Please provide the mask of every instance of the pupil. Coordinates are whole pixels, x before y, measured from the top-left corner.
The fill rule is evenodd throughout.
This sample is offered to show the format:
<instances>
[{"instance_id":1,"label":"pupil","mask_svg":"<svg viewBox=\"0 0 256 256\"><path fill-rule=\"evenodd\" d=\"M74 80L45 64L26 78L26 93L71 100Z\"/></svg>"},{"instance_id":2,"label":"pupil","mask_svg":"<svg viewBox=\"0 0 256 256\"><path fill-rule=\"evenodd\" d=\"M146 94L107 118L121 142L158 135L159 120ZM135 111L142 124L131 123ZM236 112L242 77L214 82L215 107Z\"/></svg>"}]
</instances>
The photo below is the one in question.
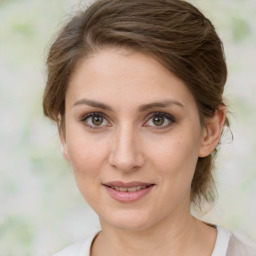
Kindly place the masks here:
<instances>
[{"instance_id":1,"label":"pupil","mask_svg":"<svg viewBox=\"0 0 256 256\"><path fill-rule=\"evenodd\" d=\"M94 125L98 125L102 124L103 118L101 117L93 117L92 121Z\"/></svg>"},{"instance_id":2,"label":"pupil","mask_svg":"<svg viewBox=\"0 0 256 256\"><path fill-rule=\"evenodd\" d=\"M163 124L164 122L164 118L162 117L155 117L153 121L155 125L159 126Z\"/></svg>"}]
</instances>

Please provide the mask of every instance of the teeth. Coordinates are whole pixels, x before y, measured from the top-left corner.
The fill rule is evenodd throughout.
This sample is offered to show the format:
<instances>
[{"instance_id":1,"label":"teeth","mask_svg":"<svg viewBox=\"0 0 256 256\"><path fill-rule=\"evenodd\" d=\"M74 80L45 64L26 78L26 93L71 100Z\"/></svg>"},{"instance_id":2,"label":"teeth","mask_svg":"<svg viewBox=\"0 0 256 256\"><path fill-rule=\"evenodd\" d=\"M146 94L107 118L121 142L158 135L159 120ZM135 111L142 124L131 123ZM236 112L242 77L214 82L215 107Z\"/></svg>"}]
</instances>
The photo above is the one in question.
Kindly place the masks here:
<instances>
[{"instance_id":1,"label":"teeth","mask_svg":"<svg viewBox=\"0 0 256 256\"><path fill-rule=\"evenodd\" d=\"M137 190L137 187L131 187L133 188L128 188L128 192L133 192Z\"/></svg>"},{"instance_id":2,"label":"teeth","mask_svg":"<svg viewBox=\"0 0 256 256\"><path fill-rule=\"evenodd\" d=\"M117 190L117 191L126 192L133 192L146 188L146 186L138 186L129 188L125 188L121 187L111 186L111 188Z\"/></svg>"}]
</instances>

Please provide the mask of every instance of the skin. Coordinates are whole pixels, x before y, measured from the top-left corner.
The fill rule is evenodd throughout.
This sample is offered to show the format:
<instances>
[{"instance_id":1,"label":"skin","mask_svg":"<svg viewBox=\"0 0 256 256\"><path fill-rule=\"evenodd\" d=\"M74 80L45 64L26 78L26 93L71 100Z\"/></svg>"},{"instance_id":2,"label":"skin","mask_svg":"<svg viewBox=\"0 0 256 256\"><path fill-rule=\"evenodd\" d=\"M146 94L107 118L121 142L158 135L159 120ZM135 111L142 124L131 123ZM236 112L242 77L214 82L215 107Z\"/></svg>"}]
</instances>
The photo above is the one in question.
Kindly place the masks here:
<instances>
[{"instance_id":1,"label":"skin","mask_svg":"<svg viewBox=\"0 0 256 256\"><path fill-rule=\"evenodd\" d=\"M190 188L198 157L203 157L209 155L217 145L220 137L225 115L225 108L219 109L213 118L207 121L205 127L201 126L197 107L192 95L186 87L185 83L169 71L153 58L144 54L132 52L122 49L111 49L102 49L81 62L72 76L66 96L65 123L65 136L61 129L60 134L65 158L71 162L76 180L82 195L99 216L102 230L95 240L91 250L91 255L211 255L216 238L216 229L194 218L190 212ZM110 196L102 184L116 180L126 182L137 181L155 184L148 194L137 201L127 203L119 202ZM157 106L141 111L141 105L168 101L173 102L165 107ZM111 110L90 104L88 100L108 105ZM86 113L102 113L104 118L85 117ZM166 113L167 117L157 114L158 112Z\"/></svg>"}]
</instances>

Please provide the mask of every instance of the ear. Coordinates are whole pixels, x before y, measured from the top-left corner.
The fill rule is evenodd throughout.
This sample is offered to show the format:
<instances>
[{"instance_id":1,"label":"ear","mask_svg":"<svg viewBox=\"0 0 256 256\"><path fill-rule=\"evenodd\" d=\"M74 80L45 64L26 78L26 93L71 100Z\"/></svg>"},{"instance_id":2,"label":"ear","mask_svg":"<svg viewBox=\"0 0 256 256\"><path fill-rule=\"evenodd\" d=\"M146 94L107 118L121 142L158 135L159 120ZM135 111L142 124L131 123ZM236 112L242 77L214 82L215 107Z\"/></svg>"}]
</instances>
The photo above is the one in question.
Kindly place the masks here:
<instances>
[{"instance_id":1,"label":"ear","mask_svg":"<svg viewBox=\"0 0 256 256\"><path fill-rule=\"evenodd\" d=\"M58 132L61 145L61 150L63 154L63 155L67 161L71 161L70 158L68 151L66 139L65 128L63 123L62 125L62 122L59 116L58 125L57 123L58 128Z\"/></svg>"},{"instance_id":2,"label":"ear","mask_svg":"<svg viewBox=\"0 0 256 256\"><path fill-rule=\"evenodd\" d=\"M226 112L226 107L224 106L219 106L219 107L215 112L214 116L211 118L207 119L204 128L203 132L202 141L199 151L199 157L206 157L212 153L218 144L221 136L225 120Z\"/></svg>"}]
</instances>

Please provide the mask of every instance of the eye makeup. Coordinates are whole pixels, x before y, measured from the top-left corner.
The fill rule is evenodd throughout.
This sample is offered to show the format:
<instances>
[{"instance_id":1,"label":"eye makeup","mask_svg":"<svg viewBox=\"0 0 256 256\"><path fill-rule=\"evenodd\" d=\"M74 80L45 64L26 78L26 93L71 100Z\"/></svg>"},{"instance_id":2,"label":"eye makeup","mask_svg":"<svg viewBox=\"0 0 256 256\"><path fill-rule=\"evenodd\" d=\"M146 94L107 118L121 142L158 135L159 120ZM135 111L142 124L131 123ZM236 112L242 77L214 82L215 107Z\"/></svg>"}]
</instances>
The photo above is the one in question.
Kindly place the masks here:
<instances>
[{"instance_id":1,"label":"eye makeup","mask_svg":"<svg viewBox=\"0 0 256 256\"><path fill-rule=\"evenodd\" d=\"M143 123L144 128L145 127L151 127L159 129L163 129L168 127L174 123L176 122L176 120L174 116L166 113L164 112L154 112L147 115L150 117L147 117L147 121ZM80 120L85 126L91 129L103 129L106 127L110 127L111 125L104 114L100 112L91 112L82 116Z\"/></svg>"}]
</instances>

